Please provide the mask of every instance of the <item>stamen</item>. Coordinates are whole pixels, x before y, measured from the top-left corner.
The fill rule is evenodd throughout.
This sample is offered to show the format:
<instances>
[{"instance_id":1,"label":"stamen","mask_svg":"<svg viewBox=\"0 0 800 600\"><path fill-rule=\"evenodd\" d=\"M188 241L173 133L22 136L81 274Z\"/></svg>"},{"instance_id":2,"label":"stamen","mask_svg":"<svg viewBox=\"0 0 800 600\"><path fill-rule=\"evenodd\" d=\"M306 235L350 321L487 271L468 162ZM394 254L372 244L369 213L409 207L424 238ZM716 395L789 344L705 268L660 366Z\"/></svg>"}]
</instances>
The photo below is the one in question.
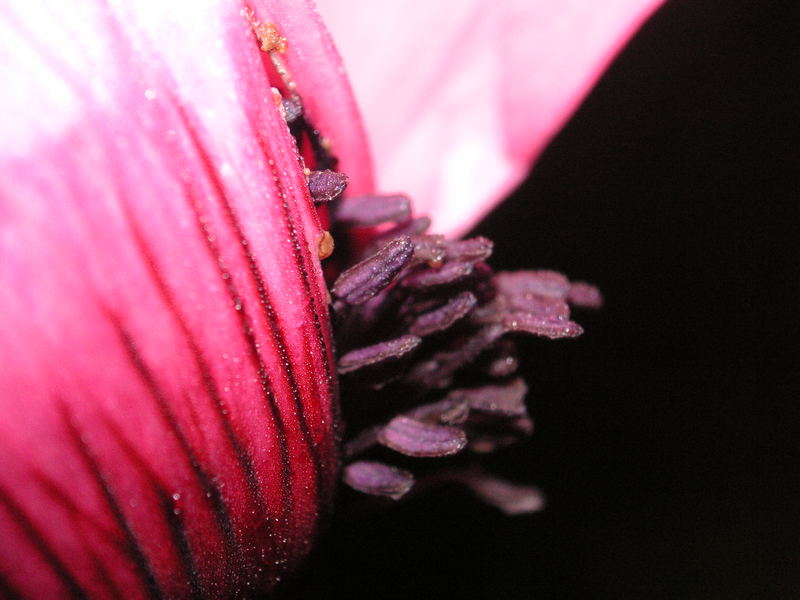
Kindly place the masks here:
<instances>
[{"instance_id":1,"label":"stamen","mask_svg":"<svg viewBox=\"0 0 800 600\"><path fill-rule=\"evenodd\" d=\"M603 304L603 298L599 289L593 285L580 281L576 281L571 284L568 294L568 298L569 302L576 306L587 308L600 309Z\"/></svg>"},{"instance_id":2,"label":"stamen","mask_svg":"<svg viewBox=\"0 0 800 600\"><path fill-rule=\"evenodd\" d=\"M361 432L351 439L346 442L344 448L344 458L349 459L359 455L377 444L379 430L381 426L373 426Z\"/></svg>"},{"instance_id":3,"label":"stamen","mask_svg":"<svg viewBox=\"0 0 800 600\"><path fill-rule=\"evenodd\" d=\"M487 238L481 237L477 237L468 239L448 242L447 247L447 255L449 260L456 261L462 261L475 263L486 260L491 256L493 249L493 242Z\"/></svg>"},{"instance_id":4,"label":"stamen","mask_svg":"<svg viewBox=\"0 0 800 600\"><path fill-rule=\"evenodd\" d=\"M368 248L363 252L367 256L373 254L391 240L402 237L412 237L424 234L430 226L431 222L429 218L422 216L399 224L383 233L376 236Z\"/></svg>"},{"instance_id":5,"label":"stamen","mask_svg":"<svg viewBox=\"0 0 800 600\"><path fill-rule=\"evenodd\" d=\"M375 495L387 496L395 500L401 499L414 485L414 476L407 471L378 462L370 461L358 461L346 466L343 473L343 478L346 484L355 489L364 493Z\"/></svg>"},{"instance_id":6,"label":"stamen","mask_svg":"<svg viewBox=\"0 0 800 600\"><path fill-rule=\"evenodd\" d=\"M404 416L400 416L391 420L380 432L377 440L383 445L405 455L417 457L435 457L451 455L460 452L466 445L466 436L463 430L453 427L427 424Z\"/></svg>"},{"instance_id":7,"label":"stamen","mask_svg":"<svg viewBox=\"0 0 800 600\"><path fill-rule=\"evenodd\" d=\"M570 338L580 336L583 332L581 326L572 321L564 319L545 318L526 312L513 312L502 317L501 322L506 331L523 332L552 339Z\"/></svg>"},{"instance_id":8,"label":"stamen","mask_svg":"<svg viewBox=\"0 0 800 600\"><path fill-rule=\"evenodd\" d=\"M507 416L522 416L526 414L524 399L528 391L527 386L521 378L517 378L503 385L488 385L470 389L458 389L449 393L446 399L452 402L465 402L472 410Z\"/></svg>"},{"instance_id":9,"label":"stamen","mask_svg":"<svg viewBox=\"0 0 800 600\"><path fill-rule=\"evenodd\" d=\"M382 250L347 270L340 275L332 287L333 294L348 304L357 305L365 302L387 286L395 279L411 258L414 250L414 244L407 236L393 241L385 246Z\"/></svg>"},{"instance_id":10,"label":"stamen","mask_svg":"<svg viewBox=\"0 0 800 600\"><path fill-rule=\"evenodd\" d=\"M506 420L503 424L503 431L497 432L493 432L484 425L480 428L476 427L470 438L469 447L470 451L477 454L486 454L495 452L500 448L506 447L517 443L522 439L531 435L533 431L533 423L529 417L525 416L510 420Z\"/></svg>"},{"instance_id":11,"label":"stamen","mask_svg":"<svg viewBox=\"0 0 800 600\"><path fill-rule=\"evenodd\" d=\"M537 487L515 484L490 475L480 470L476 469L457 478L483 501L498 508L506 514L511 516L531 513L539 511L544 507L545 501L544 496Z\"/></svg>"},{"instance_id":12,"label":"stamen","mask_svg":"<svg viewBox=\"0 0 800 600\"><path fill-rule=\"evenodd\" d=\"M416 420L423 422L436 423L444 425L461 425L466 422L470 412L470 408L464 400L452 399L446 399L433 403L420 406L409 412L408 416Z\"/></svg>"},{"instance_id":13,"label":"stamen","mask_svg":"<svg viewBox=\"0 0 800 600\"><path fill-rule=\"evenodd\" d=\"M404 220L410 217L411 208L409 197L402 195L393 195L383 196L370 195L347 198L343 199L336 210L336 221L353 226L372 226L388 222Z\"/></svg>"},{"instance_id":14,"label":"stamen","mask_svg":"<svg viewBox=\"0 0 800 600\"><path fill-rule=\"evenodd\" d=\"M340 374L345 374L369 366L375 365L391 359L397 359L414 350L421 342L421 338L413 335L406 335L399 338L356 349L345 354L338 360L337 369Z\"/></svg>"},{"instance_id":15,"label":"stamen","mask_svg":"<svg viewBox=\"0 0 800 600\"><path fill-rule=\"evenodd\" d=\"M414 273L404 278L402 282L403 287L419 290L426 288L432 288L451 284L462 281L474 273L474 264L470 262L450 262L437 269L425 270Z\"/></svg>"},{"instance_id":16,"label":"stamen","mask_svg":"<svg viewBox=\"0 0 800 600\"><path fill-rule=\"evenodd\" d=\"M500 378L508 376L516 372L519 362L516 356L516 346L514 342L508 339L501 339L497 343L484 363L484 371L491 377L496 378Z\"/></svg>"},{"instance_id":17,"label":"stamen","mask_svg":"<svg viewBox=\"0 0 800 600\"><path fill-rule=\"evenodd\" d=\"M446 304L435 310L423 314L416 318L409 328L410 332L421 337L445 330L451 326L457 321L464 317L474 308L477 303L477 299L475 295L469 291L465 291L453 298Z\"/></svg>"},{"instance_id":18,"label":"stamen","mask_svg":"<svg viewBox=\"0 0 800 600\"><path fill-rule=\"evenodd\" d=\"M452 350L435 353L432 358L415 366L408 375L409 380L427 388L440 389L451 384L453 375L465 365L471 363L484 351L492 346L507 331L502 325L492 324L481 328L467 339L460 339L455 341Z\"/></svg>"},{"instance_id":19,"label":"stamen","mask_svg":"<svg viewBox=\"0 0 800 600\"><path fill-rule=\"evenodd\" d=\"M499 294L493 301L475 310L471 317L474 323L500 323L505 316L514 313L527 313L545 319L568 320L570 312L569 307L565 302L541 297L509 298Z\"/></svg>"},{"instance_id":20,"label":"stamen","mask_svg":"<svg viewBox=\"0 0 800 600\"><path fill-rule=\"evenodd\" d=\"M434 235L424 234L422 235L416 235L411 238L415 245L414 254L415 261L426 263L430 268L439 268L443 264L447 251L447 243L443 235Z\"/></svg>"},{"instance_id":21,"label":"stamen","mask_svg":"<svg viewBox=\"0 0 800 600\"><path fill-rule=\"evenodd\" d=\"M309 192L314 202L319 204L331 202L340 196L346 188L348 181L348 177L344 174L329 170L323 170L319 171L312 171L308 177L308 182Z\"/></svg>"},{"instance_id":22,"label":"stamen","mask_svg":"<svg viewBox=\"0 0 800 600\"><path fill-rule=\"evenodd\" d=\"M518 295L531 294L553 298L562 299L566 298L571 288L569 280L563 275L553 271L542 270L538 271L526 271L508 272L497 275L497 285L510 293Z\"/></svg>"}]
</instances>

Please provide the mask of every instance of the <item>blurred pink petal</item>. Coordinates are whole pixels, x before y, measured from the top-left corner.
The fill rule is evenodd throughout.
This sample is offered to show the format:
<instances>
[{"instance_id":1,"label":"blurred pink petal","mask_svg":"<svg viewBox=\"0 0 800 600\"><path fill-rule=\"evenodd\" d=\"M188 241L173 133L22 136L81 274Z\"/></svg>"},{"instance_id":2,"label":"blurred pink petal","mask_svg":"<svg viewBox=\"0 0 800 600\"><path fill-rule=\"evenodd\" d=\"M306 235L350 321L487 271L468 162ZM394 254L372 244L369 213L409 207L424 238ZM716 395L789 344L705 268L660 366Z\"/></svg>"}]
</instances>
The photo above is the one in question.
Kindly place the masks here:
<instances>
[{"instance_id":1,"label":"blurred pink petal","mask_svg":"<svg viewBox=\"0 0 800 600\"><path fill-rule=\"evenodd\" d=\"M567 120L617 52L662 0L469 0L409 3L403 0L318 0L318 5L341 52L362 110L373 151L378 187L384 192L406 192L414 199L416 212L432 216L434 232L461 235L519 183L536 157Z\"/></svg>"},{"instance_id":2,"label":"blurred pink petal","mask_svg":"<svg viewBox=\"0 0 800 600\"><path fill-rule=\"evenodd\" d=\"M1 119L0 126L0 454L0 595L46 598L87 595L96 598L232 596L272 584L307 552L336 480L334 380L324 284L317 254L321 233L293 140L275 104L251 21L274 22L290 40L286 58L312 118L341 151L343 164L356 188L371 188L363 136L339 59L316 14L307 3L271 0L256 3L248 20L240 3L220 0L43 2L18 0L0 7ZM324 89L326 104L317 104L318 89Z\"/></svg>"}]
</instances>

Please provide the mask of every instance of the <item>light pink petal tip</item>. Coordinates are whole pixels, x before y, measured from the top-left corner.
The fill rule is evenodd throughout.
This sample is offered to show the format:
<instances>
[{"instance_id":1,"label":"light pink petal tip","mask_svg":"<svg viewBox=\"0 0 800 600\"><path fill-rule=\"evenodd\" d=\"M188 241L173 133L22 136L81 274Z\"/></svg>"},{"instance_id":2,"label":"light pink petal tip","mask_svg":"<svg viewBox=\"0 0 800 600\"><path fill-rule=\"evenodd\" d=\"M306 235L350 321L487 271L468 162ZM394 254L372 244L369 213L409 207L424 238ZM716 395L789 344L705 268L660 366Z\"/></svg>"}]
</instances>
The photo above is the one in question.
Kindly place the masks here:
<instances>
[{"instance_id":1,"label":"light pink petal tip","mask_svg":"<svg viewBox=\"0 0 800 600\"><path fill-rule=\"evenodd\" d=\"M344 126L358 120L338 58L316 16L305 2L269 1L254 3L250 18L236 2L207 0L42 2L18 0L0 7L0 107L0 372L0 593L40 598L232 597L272 583L307 552L336 477L334 381L324 287L317 252L321 233L294 144L275 103L251 20L273 21L290 40L286 58L314 117L330 126L330 137L345 146L348 161L366 153L357 126L349 138ZM313 105L312 90L324 84L332 105ZM350 176L368 187L370 177L351 167Z\"/></svg>"},{"instance_id":2,"label":"light pink petal tip","mask_svg":"<svg viewBox=\"0 0 800 600\"><path fill-rule=\"evenodd\" d=\"M519 183L550 139L561 128L617 52L663 0L468 0L410 3L404 0L318 0L318 5L341 52L362 110L373 151L378 187L385 192L406 192L414 199L417 212L431 215L434 231L461 235Z\"/></svg>"}]
</instances>

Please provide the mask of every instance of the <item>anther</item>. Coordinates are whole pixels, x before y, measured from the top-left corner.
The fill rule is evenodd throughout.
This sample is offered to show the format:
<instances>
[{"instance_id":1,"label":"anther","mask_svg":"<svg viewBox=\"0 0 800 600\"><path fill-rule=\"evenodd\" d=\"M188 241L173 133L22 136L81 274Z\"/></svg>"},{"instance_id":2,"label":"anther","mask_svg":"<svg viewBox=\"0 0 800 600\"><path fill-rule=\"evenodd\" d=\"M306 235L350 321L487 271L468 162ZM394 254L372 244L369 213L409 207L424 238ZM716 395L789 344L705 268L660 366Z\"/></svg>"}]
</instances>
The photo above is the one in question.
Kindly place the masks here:
<instances>
[{"instance_id":1,"label":"anther","mask_svg":"<svg viewBox=\"0 0 800 600\"><path fill-rule=\"evenodd\" d=\"M377 253L343 272L334 283L332 290L335 296L352 305L362 304L374 296L390 284L410 261L414 250L414 244L407 236L391 242Z\"/></svg>"},{"instance_id":2,"label":"anther","mask_svg":"<svg viewBox=\"0 0 800 600\"><path fill-rule=\"evenodd\" d=\"M451 299L441 307L418 316L409 328L410 333L420 336L425 336L448 329L451 326L457 321L467 315L477 303L477 298L470 291L465 291Z\"/></svg>"},{"instance_id":3,"label":"anther","mask_svg":"<svg viewBox=\"0 0 800 600\"><path fill-rule=\"evenodd\" d=\"M346 174L328 170L312 171L308 177L308 184L310 194L315 203L325 203L330 202L339 197L346 187L348 182L348 178Z\"/></svg>"},{"instance_id":4,"label":"anther","mask_svg":"<svg viewBox=\"0 0 800 600\"><path fill-rule=\"evenodd\" d=\"M414 484L414 476L407 471L378 462L372 461L357 461L345 467L343 474L344 482L353 488L366 494L387 496L393 499L397 500L408 492Z\"/></svg>"},{"instance_id":5,"label":"anther","mask_svg":"<svg viewBox=\"0 0 800 600\"><path fill-rule=\"evenodd\" d=\"M422 341L418 336L406 335L399 338L356 349L345 354L338 360L337 369L340 374L345 374L369 366L375 365L386 361L400 358L416 349Z\"/></svg>"},{"instance_id":6,"label":"anther","mask_svg":"<svg viewBox=\"0 0 800 600\"><path fill-rule=\"evenodd\" d=\"M471 409L482 412L515 417L526 416L526 410L524 399L528 391L527 385L520 377L506 383L498 385L487 385L476 388L454 390L448 394L447 399L452 402L461 401L466 403Z\"/></svg>"},{"instance_id":7,"label":"anther","mask_svg":"<svg viewBox=\"0 0 800 600\"><path fill-rule=\"evenodd\" d=\"M336 208L336 220L354 226L372 226L388 222L405 220L409 218L411 214L410 200L407 196L398 194L384 196L370 195L347 198Z\"/></svg>"},{"instance_id":8,"label":"anther","mask_svg":"<svg viewBox=\"0 0 800 600\"><path fill-rule=\"evenodd\" d=\"M378 434L378 442L395 451L409 456L420 457L446 456L458 453L466 446L466 436L463 430L455 427L430 424L421 422L401 415L391 420Z\"/></svg>"}]
</instances>

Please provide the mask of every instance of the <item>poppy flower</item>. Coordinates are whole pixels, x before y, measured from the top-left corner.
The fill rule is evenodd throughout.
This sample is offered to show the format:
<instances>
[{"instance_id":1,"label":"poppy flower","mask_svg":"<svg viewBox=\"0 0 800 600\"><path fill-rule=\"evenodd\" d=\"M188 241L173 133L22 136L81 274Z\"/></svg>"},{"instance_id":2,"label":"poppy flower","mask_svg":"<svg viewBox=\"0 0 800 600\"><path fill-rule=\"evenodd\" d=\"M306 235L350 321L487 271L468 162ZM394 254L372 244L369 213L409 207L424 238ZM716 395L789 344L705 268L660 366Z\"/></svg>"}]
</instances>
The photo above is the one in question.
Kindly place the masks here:
<instances>
[{"instance_id":1,"label":"poppy flower","mask_svg":"<svg viewBox=\"0 0 800 600\"><path fill-rule=\"evenodd\" d=\"M273 586L307 554L332 501L338 479L368 494L400 497L414 485L415 473L383 455L421 457L488 451L531 431L508 333L527 332L558 339L579 334L566 303L597 305L596 289L547 271L494 274L486 263L493 245L483 238L455 241L425 232L428 224L402 195L377 196L364 129L338 54L314 7L301 0L269 0L247 4L211 0L166 3L85 0L67 4L24 0L3 5L0 35L3 78L0 166L0 404L0 592L7 597L249 597ZM524 133L536 106L516 104L532 90L503 79L490 89L514 91L498 116L505 166L480 153L478 172L446 161L459 150L475 113L455 114L443 144L425 151L426 127L442 118L452 81L447 74L451 45L428 52L430 95L420 95L425 81L414 82L396 120L383 130L368 111L382 189L396 186L392 173L406 171L426 210L449 231L460 231L486 208L468 195L453 218L449 182L484 181L476 193L489 200L508 189L592 80L584 75L565 92L566 102L547 114L547 127ZM421 467L422 477L453 477L511 513L535 508L536 494L468 467L442 472ZM641 17L648 2L618 2L633 8L587 55L609 49ZM579 70L597 73L601 59L584 62ZM454 23L454 36L472 22L466 19ZM521 57L525 37L512 49ZM489 122L472 135L489 134Z\"/></svg>"}]
</instances>

